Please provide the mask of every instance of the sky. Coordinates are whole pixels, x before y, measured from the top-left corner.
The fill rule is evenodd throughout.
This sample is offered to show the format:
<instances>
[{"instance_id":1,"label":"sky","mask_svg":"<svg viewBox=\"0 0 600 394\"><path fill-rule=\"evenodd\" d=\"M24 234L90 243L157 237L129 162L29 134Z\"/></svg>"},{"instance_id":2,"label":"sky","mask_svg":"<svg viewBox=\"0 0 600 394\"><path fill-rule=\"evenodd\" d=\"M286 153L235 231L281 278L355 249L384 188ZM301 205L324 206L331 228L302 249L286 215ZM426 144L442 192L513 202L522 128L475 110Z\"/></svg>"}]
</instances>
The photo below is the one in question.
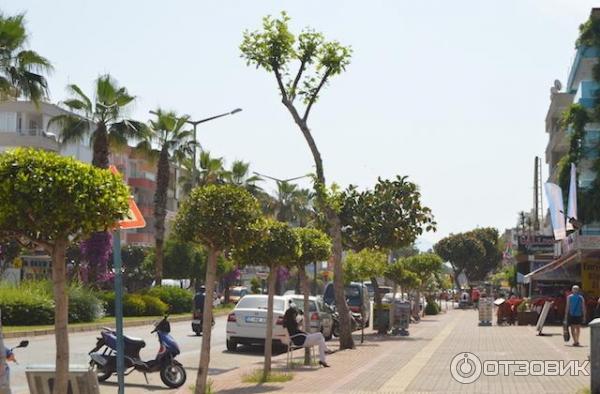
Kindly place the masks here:
<instances>
[{"instance_id":1,"label":"sky","mask_svg":"<svg viewBox=\"0 0 600 394\"><path fill-rule=\"evenodd\" d=\"M333 79L311 112L310 126L323 157L327 182L370 188L379 176L389 178L405 174L420 187L423 203L431 208L438 224L437 232L424 234L420 242L427 247L450 234L490 225L502 231L516 224L518 212L533 206L533 165L535 155L543 157L547 140L544 121L550 100L550 88L556 78L565 83L572 60L579 25L588 18L591 7L600 3L586 0L405 0L373 1L271 0L169 1L3 0L0 10L7 14L26 12L30 47L51 60L56 69L48 79L53 103L66 99L65 85L74 83L91 93L94 79L108 72L137 97L130 116L147 121L149 110L161 107L199 119L242 107L243 112L201 125L198 130L199 142L214 155L224 156L228 164L237 159L249 161L253 170L279 178L290 178L314 171L312 157L301 134L278 97L274 77L245 63L238 51L244 29L259 29L262 16L289 12L293 32L309 26L354 49L348 71ZM262 185L268 190L275 189L273 182Z\"/></svg>"}]
</instances>

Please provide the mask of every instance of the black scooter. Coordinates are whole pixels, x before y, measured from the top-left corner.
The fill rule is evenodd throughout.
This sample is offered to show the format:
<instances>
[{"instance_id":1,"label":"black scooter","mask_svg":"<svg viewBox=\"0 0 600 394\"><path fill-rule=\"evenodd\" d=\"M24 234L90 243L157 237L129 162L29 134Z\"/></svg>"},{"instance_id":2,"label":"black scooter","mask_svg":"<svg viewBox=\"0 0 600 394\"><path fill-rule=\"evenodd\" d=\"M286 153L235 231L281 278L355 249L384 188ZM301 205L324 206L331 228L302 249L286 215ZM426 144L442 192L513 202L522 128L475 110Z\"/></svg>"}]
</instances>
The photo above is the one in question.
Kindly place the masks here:
<instances>
[{"instance_id":1,"label":"black scooter","mask_svg":"<svg viewBox=\"0 0 600 394\"><path fill-rule=\"evenodd\" d=\"M162 320L157 323L151 333L157 333L160 347L155 359L146 361L141 360L139 352L146 345L144 340L124 335L125 365L125 376L136 370L143 373L148 384L146 373L160 372L160 376L163 383L170 388L178 388L186 382L186 373L184 367L175 358L180 352L178 345L170 334L170 324L166 315ZM102 328L101 337L97 337L97 344L89 353L91 358L90 366L97 371L98 379L101 383L107 379L116 372L116 332L109 328ZM98 351L103 348L102 352Z\"/></svg>"},{"instance_id":2,"label":"black scooter","mask_svg":"<svg viewBox=\"0 0 600 394\"><path fill-rule=\"evenodd\" d=\"M328 305L331 309L332 321L333 319L332 328L332 332L333 336L338 337L340 336L340 319L339 312L335 306L335 304ZM361 314L354 312L350 312L350 316L351 330L353 332L359 330L362 326L362 318Z\"/></svg>"}]
</instances>

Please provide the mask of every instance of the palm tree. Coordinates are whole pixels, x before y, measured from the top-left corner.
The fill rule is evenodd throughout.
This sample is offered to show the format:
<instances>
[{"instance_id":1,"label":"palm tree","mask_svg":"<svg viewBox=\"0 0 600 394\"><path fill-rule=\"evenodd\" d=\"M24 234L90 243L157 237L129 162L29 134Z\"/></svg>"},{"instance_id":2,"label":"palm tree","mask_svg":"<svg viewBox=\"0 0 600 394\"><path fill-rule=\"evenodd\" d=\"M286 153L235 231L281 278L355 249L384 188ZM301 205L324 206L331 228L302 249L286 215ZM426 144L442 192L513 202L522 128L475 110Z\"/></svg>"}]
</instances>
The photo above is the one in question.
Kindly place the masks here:
<instances>
[{"instance_id":1,"label":"palm tree","mask_svg":"<svg viewBox=\"0 0 600 394\"><path fill-rule=\"evenodd\" d=\"M36 103L47 97L48 91L47 79L42 75L52 71L53 67L49 61L34 51L23 49L28 37L25 27L24 14L19 14L12 16L6 16L0 12L0 102L12 96L16 99L22 96L30 99Z\"/></svg>"},{"instance_id":2,"label":"palm tree","mask_svg":"<svg viewBox=\"0 0 600 394\"><path fill-rule=\"evenodd\" d=\"M155 284L160 285L162 278L164 254L163 246L164 246L165 225L168 191L170 180L170 168L172 162L179 163L192 154L196 143L193 139L193 131L185 128L187 124L188 116L179 116L174 112L166 112L157 108L155 120L151 120L149 130L146 139L138 144L138 149L154 157L158 156L157 167L157 185L154 198L155 236Z\"/></svg>"},{"instance_id":3,"label":"palm tree","mask_svg":"<svg viewBox=\"0 0 600 394\"><path fill-rule=\"evenodd\" d=\"M71 98L63 102L72 112L59 115L54 117L49 121L49 125L55 123L59 128L59 141L63 144L74 142L79 143L89 134L93 152L92 164L97 167L105 169L109 167L109 158L112 148L120 148L128 145L129 139L142 139L147 132L147 128L143 123L128 119L124 115L128 106L134 101L135 96L130 95L124 87L119 87L117 83L109 74L97 77L95 89L94 101L84 94L80 87L74 84L68 85L67 90L72 94ZM88 261L90 270L88 276L90 283L94 283L98 274L98 268L105 266L110 248L110 238L101 232L92 234L90 238L83 243L84 247L101 258L92 264L93 257Z\"/></svg>"},{"instance_id":4,"label":"palm tree","mask_svg":"<svg viewBox=\"0 0 600 394\"><path fill-rule=\"evenodd\" d=\"M63 102L73 113L59 115L52 118L49 123L57 123L60 128L60 143L79 142L91 132L91 139L93 150L92 165L102 168L108 168L111 148L126 147L130 139L143 140L147 133L147 127L142 123L125 117L126 108L134 101L135 96L130 95L124 87L119 87L117 82L107 73L96 80L95 99L93 103L76 84L68 85L67 90L74 96Z\"/></svg>"},{"instance_id":5,"label":"palm tree","mask_svg":"<svg viewBox=\"0 0 600 394\"><path fill-rule=\"evenodd\" d=\"M278 189L276 199L275 215L277 220L289 223L295 226L306 226L312 219L313 212L312 209L312 203L313 193L306 189L298 188L298 185L283 181L277 183Z\"/></svg>"},{"instance_id":6,"label":"palm tree","mask_svg":"<svg viewBox=\"0 0 600 394\"><path fill-rule=\"evenodd\" d=\"M199 176L198 185L202 186L210 184L224 183L224 180L226 176L226 171L224 168L224 157L212 157L209 151L204 150L200 153Z\"/></svg>"},{"instance_id":7,"label":"palm tree","mask_svg":"<svg viewBox=\"0 0 600 394\"><path fill-rule=\"evenodd\" d=\"M256 197L262 190L262 188L256 184L264 180L259 175L251 175L250 170L250 164L240 160L236 160L232 163L230 171L229 169L225 176L227 182L243 188Z\"/></svg>"}]
</instances>

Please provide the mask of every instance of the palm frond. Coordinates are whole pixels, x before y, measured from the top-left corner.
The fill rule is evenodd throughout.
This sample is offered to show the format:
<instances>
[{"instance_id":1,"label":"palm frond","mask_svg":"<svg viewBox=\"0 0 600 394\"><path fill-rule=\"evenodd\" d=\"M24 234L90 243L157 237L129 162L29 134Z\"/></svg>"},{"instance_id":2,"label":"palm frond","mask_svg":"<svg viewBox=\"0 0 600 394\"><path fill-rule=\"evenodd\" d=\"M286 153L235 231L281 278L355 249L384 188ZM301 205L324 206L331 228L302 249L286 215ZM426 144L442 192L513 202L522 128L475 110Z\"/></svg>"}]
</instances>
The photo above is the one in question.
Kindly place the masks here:
<instances>
[{"instance_id":1,"label":"palm frond","mask_svg":"<svg viewBox=\"0 0 600 394\"><path fill-rule=\"evenodd\" d=\"M84 118L75 115L67 114L62 114L51 118L48 123L48 127L55 124L59 129L59 141L61 144L74 143L80 143L83 139L90 131L90 122Z\"/></svg>"},{"instance_id":2,"label":"palm frond","mask_svg":"<svg viewBox=\"0 0 600 394\"><path fill-rule=\"evenodd\" d=\"M85 103L84 107L86 112L90 115L93 111L93 109L91 101L88 96L84 94L80 87L74 84L70 84L68 85L67 86L67 91L73 95L78 97L79 100Z\"/></svg>"}]
</instances>

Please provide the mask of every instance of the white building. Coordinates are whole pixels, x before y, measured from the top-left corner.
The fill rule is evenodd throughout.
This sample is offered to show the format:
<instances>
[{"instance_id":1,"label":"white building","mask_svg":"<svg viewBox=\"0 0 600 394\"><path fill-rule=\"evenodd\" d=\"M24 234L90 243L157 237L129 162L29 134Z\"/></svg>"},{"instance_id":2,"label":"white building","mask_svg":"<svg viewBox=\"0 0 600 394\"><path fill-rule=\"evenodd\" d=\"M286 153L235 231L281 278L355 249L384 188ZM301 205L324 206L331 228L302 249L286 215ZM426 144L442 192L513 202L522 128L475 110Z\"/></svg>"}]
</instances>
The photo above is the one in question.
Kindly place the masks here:
<instances>
[{"instance_id":1,"label":"white building","mask_svg":"<svg viewBox=\"0 0 600 394\"><path fill-rule=\"evenodd\" d=\"M42 102L37 107L32 101L5 101L0 103L0 152L17 147L29 147L53 151L65 156L72 156L81 161L90 163L92 159L92 151L90 147L88 136L84 137L81 143L68 144L62 145L57 142L58 128L56 124L48 127L48 123L53 116L70 113L56 105Z\"/></svg>"}]
</instances>

